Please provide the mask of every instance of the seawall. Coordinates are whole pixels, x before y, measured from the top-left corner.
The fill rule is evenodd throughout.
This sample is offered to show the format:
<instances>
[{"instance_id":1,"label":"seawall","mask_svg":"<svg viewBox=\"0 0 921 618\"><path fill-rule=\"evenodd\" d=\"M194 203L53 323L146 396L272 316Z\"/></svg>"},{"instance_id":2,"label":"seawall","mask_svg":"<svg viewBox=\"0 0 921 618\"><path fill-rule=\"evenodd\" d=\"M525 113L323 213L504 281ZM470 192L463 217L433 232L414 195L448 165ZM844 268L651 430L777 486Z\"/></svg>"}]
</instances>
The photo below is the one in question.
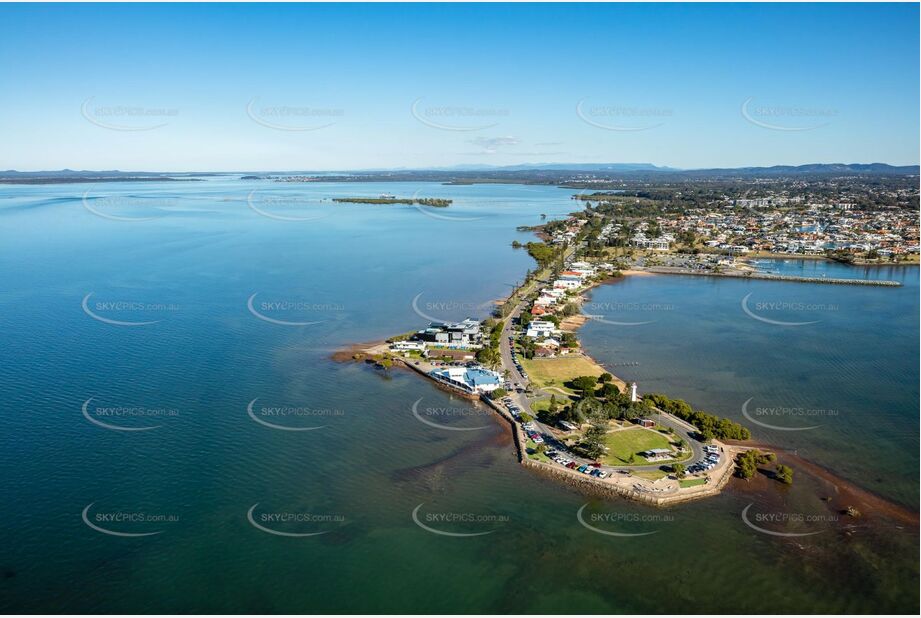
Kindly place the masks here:
<instances>
[{"instance_id":1,"label":"seawall","mask_svg":"<svg viewBox=\"0 0 921 618\"><path fill-rule=\"evenodd\" d=\"M891 287L898 287L902 284L898 281L884 280L855 279L799 276L793 275L781 275L749 271L744 273L703 271L674 267L645 267L643 271L661 274L670 274L700 276L723 277L794 282L848 285L857 285Z\"/></svg>"}]
</instances>

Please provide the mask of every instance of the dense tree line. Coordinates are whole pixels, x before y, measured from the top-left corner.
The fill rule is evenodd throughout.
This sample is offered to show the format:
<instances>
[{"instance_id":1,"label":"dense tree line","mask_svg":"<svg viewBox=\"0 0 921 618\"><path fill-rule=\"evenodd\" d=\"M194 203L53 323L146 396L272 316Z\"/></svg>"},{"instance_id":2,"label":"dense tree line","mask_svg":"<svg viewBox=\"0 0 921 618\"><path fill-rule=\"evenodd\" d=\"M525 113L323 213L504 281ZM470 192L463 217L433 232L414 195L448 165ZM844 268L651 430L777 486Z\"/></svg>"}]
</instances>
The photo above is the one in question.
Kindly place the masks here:
<instances>
[{"instance_id":1,"label":"dense tree line","mask_svg":"<svg viewBox=\"0 0 921 618\"><path fill-rule=\"evenodd\" d=\"M722 439L747 440L751 438L750 431L745 427L726 418L722 418L701 410L693 410L691 406L681 399L671 399L664 395L652 393L644 396L644 400L656 407L677 417L687 421L697 427L703 437L708 440L713 438Z\"/></svg>"}]
</instances>

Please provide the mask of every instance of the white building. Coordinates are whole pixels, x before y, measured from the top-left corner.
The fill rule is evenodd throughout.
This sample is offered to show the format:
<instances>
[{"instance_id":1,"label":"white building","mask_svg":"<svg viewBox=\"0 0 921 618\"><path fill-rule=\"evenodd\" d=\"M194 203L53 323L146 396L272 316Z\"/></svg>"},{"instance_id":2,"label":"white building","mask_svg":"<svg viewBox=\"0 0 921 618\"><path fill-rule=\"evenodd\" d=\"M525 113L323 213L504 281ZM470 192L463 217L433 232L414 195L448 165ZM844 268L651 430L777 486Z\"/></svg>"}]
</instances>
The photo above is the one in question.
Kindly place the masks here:
<instances>
[{"instance_id":1,"label":"white building","mask_svg":"<svg viewBox=\"0 0 921 618\"><path fill-rule=\"evenodd\" d=\"M422 341L414 341L404 340L402 341L397 341L390 344L389 348L394 351L414 351L425 352L426 348L426 343Z\"/></svg>"},{"instance_id":2,"label":"white building","mask_svg":"<svg viewBox=\"0 0 921 618\"><path fill-rule=\"evenodd\" d=\"M525 335L530 338L550 338L558 332L554 323L549 321L539 320L532 320L529 324Z\"/></svg>"},{"instance_id":3,"label":"white building","mask_svg":"<svg viewBox=\"0 0 921 618\"><path fill-rule=\"evenodd\" d=\"M673 239L667 236L651 239L646 238L644 234L638 233L631 239L631 243L636 247L650 249L660 251L666 251L668 250Z\"/></svg>"},{"instance_id":4,"label":"white building","mask_svg":"<svg viewBox=\"0 0 921 618\"><path fill-rule=\"evenodd\" d=\"M429 375L435 380L470 394L478 394L487 393L501 387L503 383L503 377L496 372L477 366L479 367L448 367L431 371Z\"/></svg>"},{"instance_id":5,"label":"white building","mask_svg":"<svg viewBox=\"0 0 921 618\"><path fill-rule=\"evenodd\" d=\"M553 287L560 289L565 289L570 290L578 288L581 284L580 280L576 279L558 279L553 282Z\"/></svg>"}]
</instances>

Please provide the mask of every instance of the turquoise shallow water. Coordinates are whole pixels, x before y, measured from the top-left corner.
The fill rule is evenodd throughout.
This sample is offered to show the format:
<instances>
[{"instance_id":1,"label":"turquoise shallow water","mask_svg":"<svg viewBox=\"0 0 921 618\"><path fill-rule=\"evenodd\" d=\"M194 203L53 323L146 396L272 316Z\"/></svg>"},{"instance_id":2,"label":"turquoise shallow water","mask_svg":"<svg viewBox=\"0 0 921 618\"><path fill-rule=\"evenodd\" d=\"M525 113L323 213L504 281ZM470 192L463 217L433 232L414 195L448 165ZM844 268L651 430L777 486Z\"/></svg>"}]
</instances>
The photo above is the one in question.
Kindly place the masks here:
<instances>
[{"instance_id":1,"label":"turquoise shallow water","mask_svg":"<svg viewBox=\"0 0 921 618\"><path fill-rule=\"evenodd\" d=\"M4 400L1 443L0 609L30 612L528 612L907 611L917 607L917 533L883 520L845 536L838 527L796 542L752 531L739 517L751 501L767 509L824 513L816 488L806 477L785 494L774 487L731 491L718 498L662 513L624 502L593 501L587 510L597 528L654 535L616 538L590 532L575 517L587 498L520 468L505 430L469 402L456 400L413 375L329 362L333 349L420 326L412 304L439 318L481 317L533 263L510 242L530 238L514 228L571 211L571 192L554 187L330 184L292 185L218 178L196 182L0 187L0 391ZM607 363L641 362L613 372L735 418L746 399L840 409L819 431L783 433L783 444L812 451L813 458L892 499L917 508L917 285L909 269L903 290L754 287L756 283L669 277L634 279L595 290L593 302L667 302L681 309L659 309L654 328L587 324L582 335L591 352ZM740 297L752 291L752 302L799 295L838 306L817 325L769 331L740 311ZM331 196L414 194L455 199L446 210L332 204ZM419 422L410 411L419 399L452 426L483 429L445 432ZM283 431L260 425L246 414L253 399L254 410L275 409L265 420L287 427L322 427L311 431ZM91 318L80 305L89 293L88 310L107 320L157 323L124 327ZM861 449L888 448L889 456L853 459L854 443ZM420 522L441 531L482 536L443 536L423 530L411 519L415 508ZM251 508L254 521L278 532L318 536L280 536L257 529L246 518ZM90 524L139 537L104 535L82 521L84 508ZM94 419L139 432L107 429L84 418L81 407ZM256 318L246 306L254 293L253 309L276 322ZM285 327L276 321L317 323ZM766 442L778 436L756 430Z\"/></svg>"}]
</instances>

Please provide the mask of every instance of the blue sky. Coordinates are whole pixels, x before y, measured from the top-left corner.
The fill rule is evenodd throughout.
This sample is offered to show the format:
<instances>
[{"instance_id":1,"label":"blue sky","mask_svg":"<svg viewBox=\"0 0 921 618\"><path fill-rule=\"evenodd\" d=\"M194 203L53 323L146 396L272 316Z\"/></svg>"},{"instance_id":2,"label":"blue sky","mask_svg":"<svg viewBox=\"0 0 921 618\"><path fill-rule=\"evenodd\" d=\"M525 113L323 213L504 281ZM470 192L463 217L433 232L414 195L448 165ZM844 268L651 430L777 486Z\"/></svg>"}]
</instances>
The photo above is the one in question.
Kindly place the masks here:
<instances>
[{"instance_id":1,"label":"blue sky","mask_svg":"<svg viewBox=\"0 0 921 618\"><path fill-rule=\"evenodd\" d=\"M247 170L306 170L516 164L526 162L645 162L683 168L839 162L919 163L919 16L917 4L482 5L97 4L93 5L1 5L0 14L0 169Z\"/></svg>"}]
</instances>

